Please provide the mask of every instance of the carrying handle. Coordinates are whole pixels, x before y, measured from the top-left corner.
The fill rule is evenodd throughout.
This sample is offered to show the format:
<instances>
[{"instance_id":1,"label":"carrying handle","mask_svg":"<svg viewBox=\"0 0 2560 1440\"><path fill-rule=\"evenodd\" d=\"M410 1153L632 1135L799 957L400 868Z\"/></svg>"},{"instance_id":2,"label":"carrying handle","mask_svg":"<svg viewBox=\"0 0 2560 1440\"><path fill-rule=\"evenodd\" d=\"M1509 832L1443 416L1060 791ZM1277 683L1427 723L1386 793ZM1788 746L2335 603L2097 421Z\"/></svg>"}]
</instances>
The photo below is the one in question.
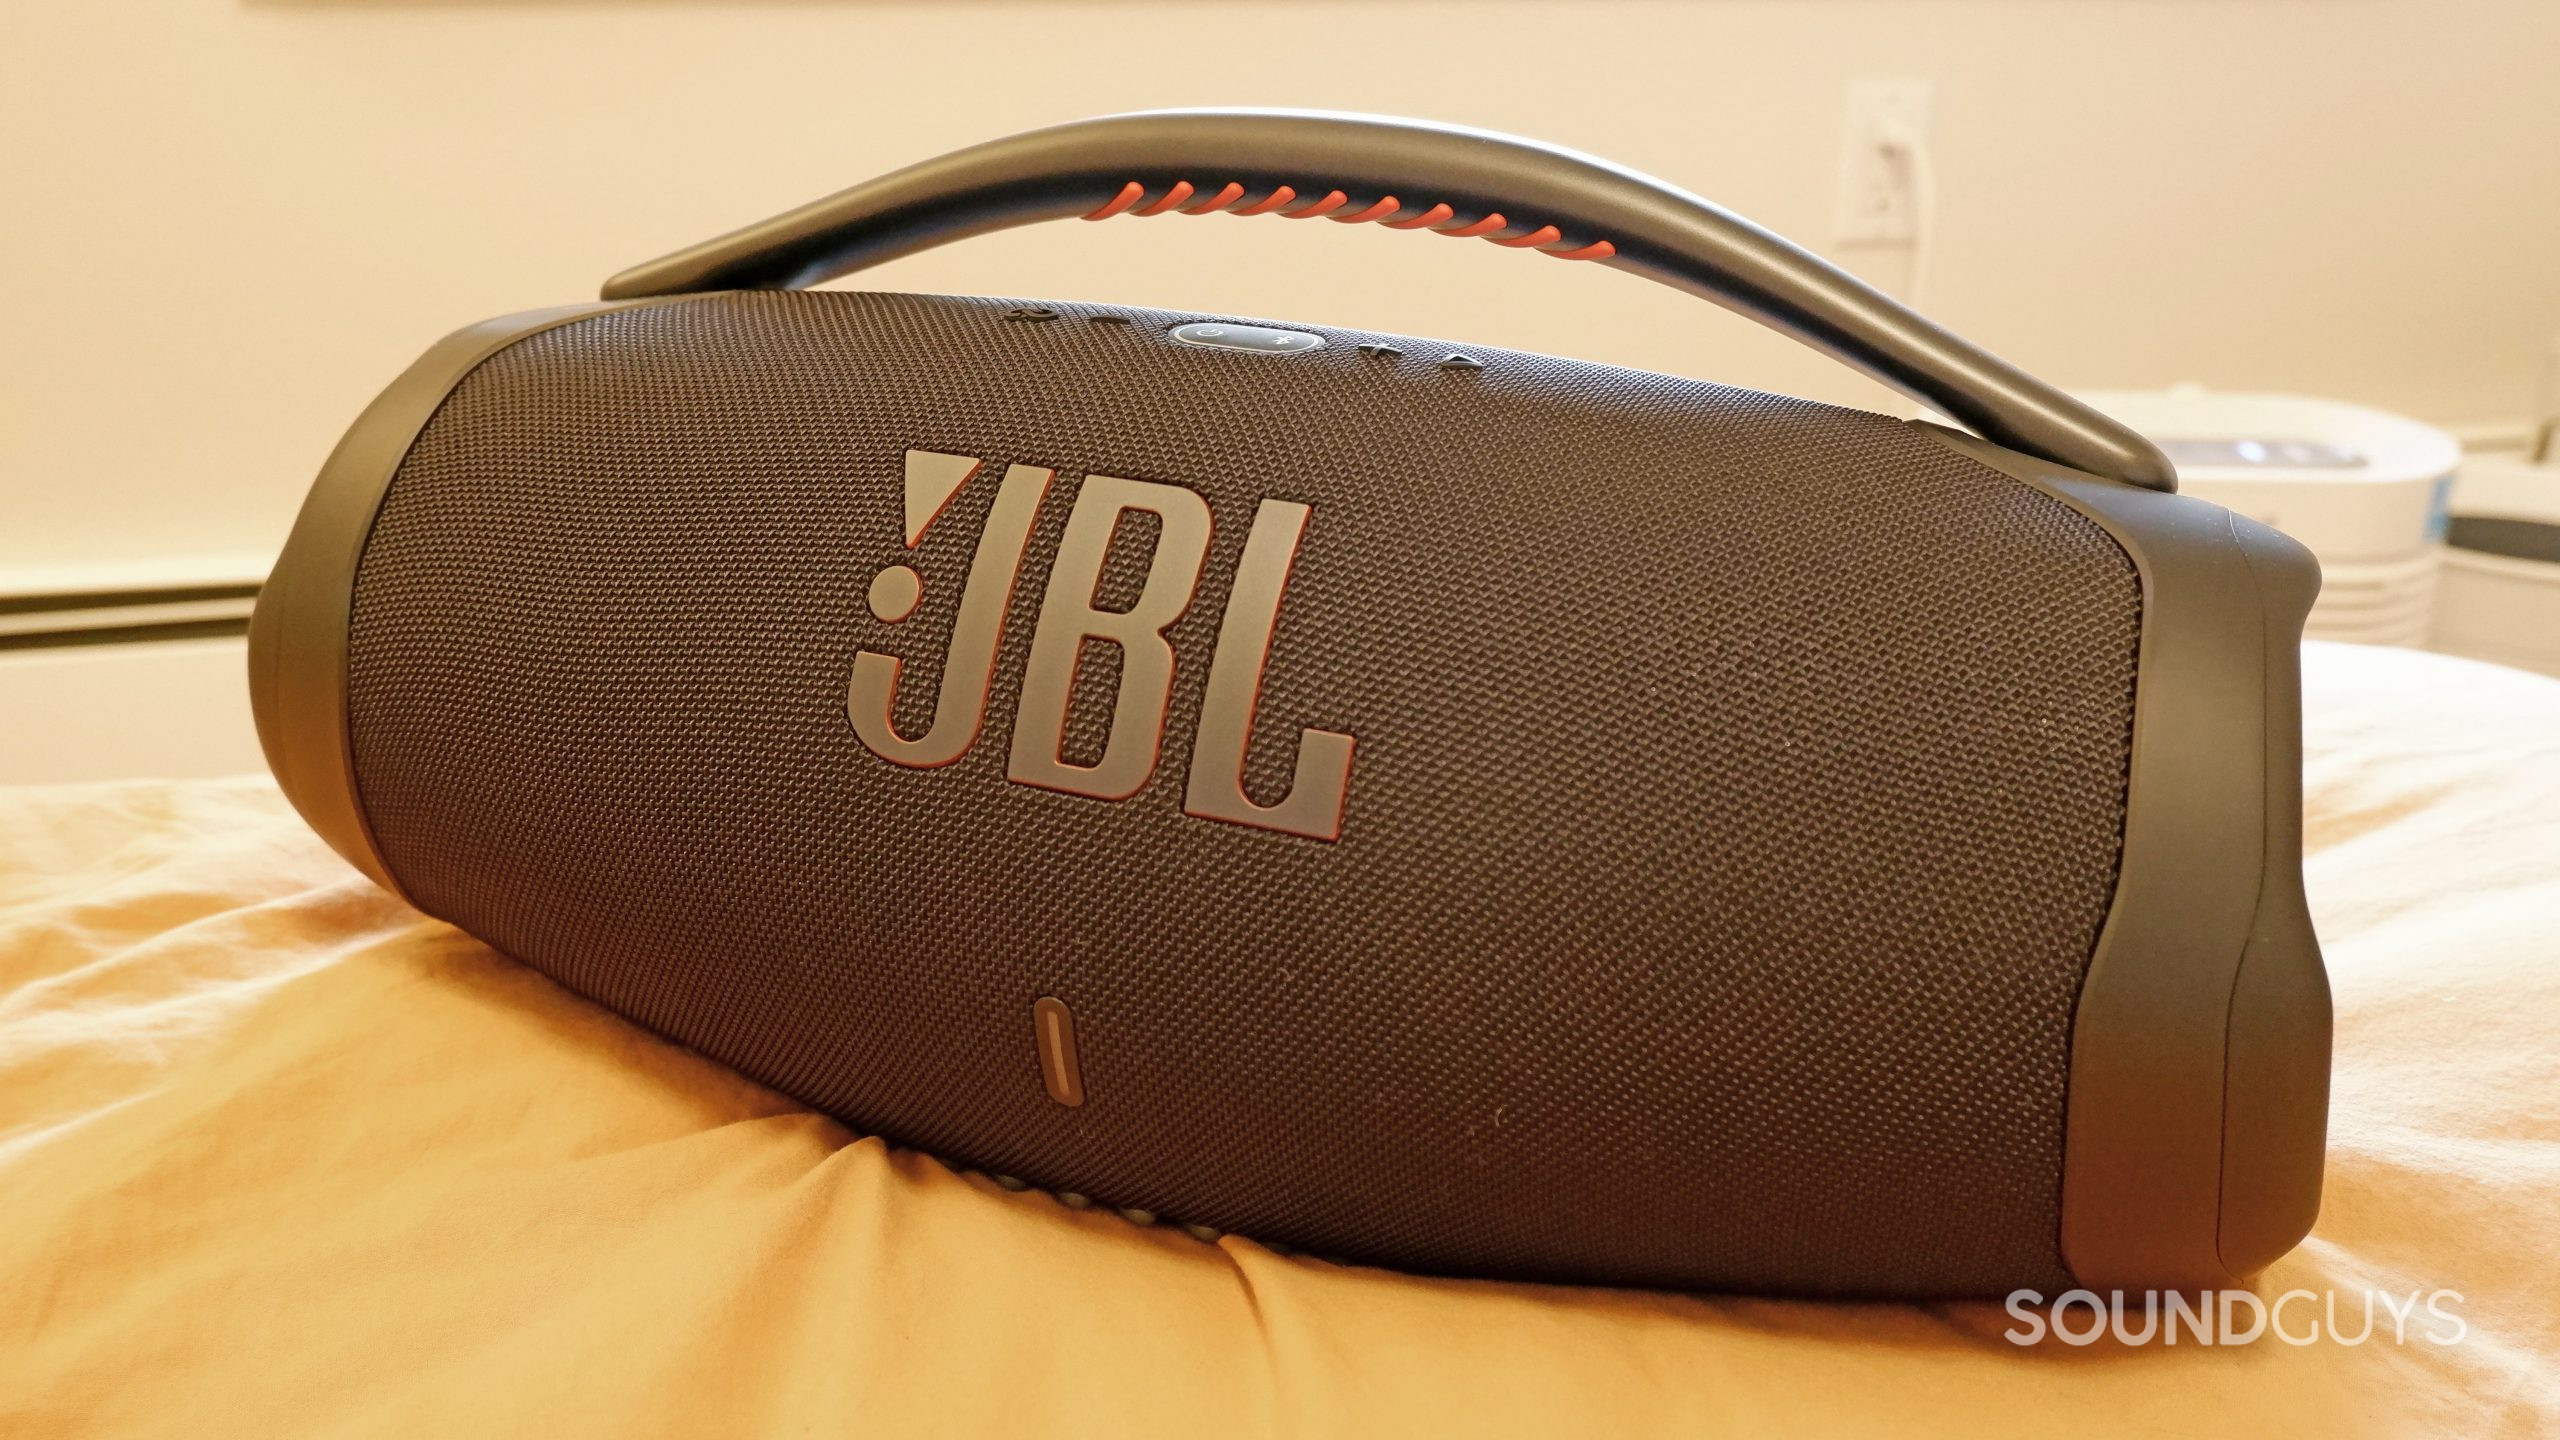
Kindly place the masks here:
<instances>
[{"instance_id":1,"label":"carrying handle","mask_svg":"<svg viewBox=\"0 0 2560 1440\"><path fill-rule=\"evenodd\" d=\"M1379 223L1604 263L1709 299L1804 341L2007 447L2074 469L2160 491L2176 489L2168 458L2143 436L1947 331L1831 264L1718 206L1641 173L1568 150L1486 131L1383 117L1291 110L1205 109L1149 112L1078 121L981 144L891 173L779 216L623 272L603 287L608 300L745 288L802 288L955 240L1041 220L1222 212Z\"/></svg>"}]
</instances>

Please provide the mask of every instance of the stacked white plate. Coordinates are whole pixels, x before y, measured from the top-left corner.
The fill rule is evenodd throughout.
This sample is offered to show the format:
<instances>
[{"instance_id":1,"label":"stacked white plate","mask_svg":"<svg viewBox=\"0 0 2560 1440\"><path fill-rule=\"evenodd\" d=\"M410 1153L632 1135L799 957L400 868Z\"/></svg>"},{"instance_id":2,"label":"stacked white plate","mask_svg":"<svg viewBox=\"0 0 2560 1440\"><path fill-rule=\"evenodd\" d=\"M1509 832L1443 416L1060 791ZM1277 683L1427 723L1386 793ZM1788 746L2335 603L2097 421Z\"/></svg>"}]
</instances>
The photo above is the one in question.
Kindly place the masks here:
<instances>
[{"instance_id":1,"label":"stacked white plate","mask_svg":"<svg viewBox=\"0 0 2560 1440\"><path fill-rule=\"evenodd\" d=\"M2432 645L2439 650L2560 676L2560 463L2531 464L2521 458L2467 457L2452 499L2452 526L2440 584Z\"/></svg>"}]
</instances>

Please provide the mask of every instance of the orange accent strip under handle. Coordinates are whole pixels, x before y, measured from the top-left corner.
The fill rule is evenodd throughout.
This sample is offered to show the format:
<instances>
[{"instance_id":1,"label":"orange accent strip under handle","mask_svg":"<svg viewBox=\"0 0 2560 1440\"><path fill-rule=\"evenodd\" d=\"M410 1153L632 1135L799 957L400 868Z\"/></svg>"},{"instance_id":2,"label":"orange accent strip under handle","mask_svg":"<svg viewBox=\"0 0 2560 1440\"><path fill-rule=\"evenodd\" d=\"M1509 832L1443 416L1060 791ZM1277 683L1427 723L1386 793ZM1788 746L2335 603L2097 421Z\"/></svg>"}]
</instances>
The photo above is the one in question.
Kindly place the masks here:
<instances>
[{"instance_id":1,"label":"orange accent strip under handle","mask_svg":"<svg viewBox=\"0 0 2560 1440\"><path fill-rule=\"evenodd\" d=\"M1080 218L1089 221L1095 221L1111 218L1137 204L1144 196L1144 187L1137 181L1126 182L1116 197Z\"/></svg>"},{"instance_id":2,"label":"orange accent strip under handle","mask_svg":"<svg viewBox=\"0 0 2560 1440\"><path fill-rule=\"evenodd\" d=\"M1435 203L1422 213L1410 219L1385 222L1383 228L1400 230L1433 228L1453 218L1454 212L1447 204Z\"/></svg>"},{"instance_id":3,"label":"orange accent strip under handle","mask_svg":"<svg viewBox=\"0 0 2560 1440\"><path fill-rule=\"evenodd\" d=\"M1283 185L1278 187L1265 199L1252 205L1233 210L1232 214L1239 216L1256 216L1272 212L1294 200L1298 193L1291 187Z\"/></svg>"},{"instance_id":4,"label":"orange accent strip under handle","mask_svg":"<svg viewBox=\"0 0 2560 1440\"><path fill-rule=\"evenodd\" d=\"M618 300L741 289L803 289L893 258L988 230L1113 209L1114 191L1141 176L1158 192L1184 170L1210 184L1249 173L1271 187L1285 168L1372 198L1391 189L1424 198L1436 176L1475 201L1449 218L1462 229L1494 194L1528 212L1505 236L1524 234L1551 220L1565 237L1539 253L1595 255L1596 235L1614 241L1613 267L1720 302L1757 322L1813 343L1872 378L1923 400L1994 443L2071 468L2174 494L2174 468L2156 445L2117 421L1937 326L1844 270L1672 185L1562 150L1498 133L1364 116L1295 111L1197 109L1105 117L1053 126L941 155L619 273L604 282L603 297Z\"/></svg>"},{"instance_id":5,"label":"orange accent strip under handle","mask_svg":"<svg viewBox=\"0 0 2560 1440\"><path fill-rule=\"evenodd\" d=\"M1551 258L1562 260L1599 260L1614 256L1616 252L1614 244L1607 240L1599 240L1587 246L1563 251L1547 250L1540 252Z\"/></svg>"},{"instance_id":6,"label":"orange accent strip under handle","mask_svg":"<svg viewBox=\"0 0 2560 1440\"><path fill-rule=\"evenodd\" d=\"M1180 205L1194 194L1194 187L1187 181L1177 181L1162 198L1145 207L1129 212L1140 217L1159 215Z\"/></svg>"},{"instance_id":7,"label":"orange accent strip under handle","mask_svg":"<svg viewBox=\"0 0 2560 1440\"><path fill-rule=\"evenodd\" d=\"M1283 212L1282 219L1305 219L1326 216L1348 204L1348 198L1343 191L1333 189L1312 205L1295 210Z\"/></svg>"},{"instance_id":8,"label":"orange accent strip under handle","mask_svg":"<svg viewBox=\"0 0 2560 1440\"><path fill-rule=\"evenodd\" d=\"M1447 204L1434 202L1409 218L1389 219L1406 207L1396 196L1387 195L1350 213L1337 213L1352 203L1343 191L1333 188L1313 203L1287 210L1300 196L1295 188L1282 184L1260 201L1237 207L1247 192L1239 182L1228 182L1205 200L1185 205L1197 193L1191 182L1178 180L1160 197L1142 205L1147 193L1143 182L1127 181L1111 199L1083 217L1088 220L1106 219L1126 212L1145 217L1177 211L1187 216L1223 212L1244 216L1278 213L1289 219L1329 218L1344 224L1383 222L1386 229L1420 229L1454 238L1483 238L1507 248L1534 249L1553 258L1567 260L1602 260L1616 255L1614 243L1605 239L1569 246L1559 228L1545 223L1506 238L1499 234L1516 224L1498 211L1452 225L1457 213Z\"/></svg>"},{"instance_id":9,"label":"orange accent strip under handle","mask_svg":"<svg viewBox=\"0 0 2560 1440\"><path fill-rule=\"evenodd\" d=\"M1437 229L1433 232L1453 238L1474 238L1481 237L1506 228L1509 222L1500 212L1493 212L1470 224L1453 228Z\"/></svg>"},{"instance_id":10,"label":"orange accent strip under handle","mask_svg":"<svg viewBox=\"0 0 2560 1440\"><path fill-rule=\"evenodd\" d=\"M1230 182L1207 201L1184 208L1181 214L1190 215L1212 213L1222 210L1235 203L1246 192L1240 183Z\"/></svg>"}]
</instances>

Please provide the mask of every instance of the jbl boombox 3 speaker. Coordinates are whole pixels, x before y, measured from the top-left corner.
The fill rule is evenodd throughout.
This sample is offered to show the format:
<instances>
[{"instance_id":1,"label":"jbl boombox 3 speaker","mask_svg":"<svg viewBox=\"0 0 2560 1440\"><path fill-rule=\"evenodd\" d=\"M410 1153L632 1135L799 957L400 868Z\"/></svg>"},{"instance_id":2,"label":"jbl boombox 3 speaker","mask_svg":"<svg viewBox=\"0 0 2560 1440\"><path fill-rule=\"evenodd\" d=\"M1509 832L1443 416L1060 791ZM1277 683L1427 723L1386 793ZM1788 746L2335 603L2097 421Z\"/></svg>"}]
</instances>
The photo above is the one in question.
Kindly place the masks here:
<instances>
[{"instance_id":1,"label":"jbl boombox 3 speaker","mask_svg":"<svg viewBox=\"0 0 2560 1440\"><path fill-rule=\"evenodd\" d=\"M249 663L263 744L286 794L327 841L383 886L611 1009L848 1123L1018 1187L1335 1258L1439 1274L1791 1294L1925 1297L2232 1284L2296 1244L2318 1208L2329 1058L2328 990L2301 892L2297 643L2318 571L2288 538L2191 498L2150 443L1786 242L1679 189L1583 156L1480 131L1301 111L1190 111L1082 121L955 152L618 276L598 302L479 323L436 345L362 414L325 466L257 609ZM1038 220L1220 215L1378 225L1621 269L1718 301L1901 388L1973 432L1597 364L1336 327L1111 306L800 288L959 237Z\"/></svg>"}]
</instances>

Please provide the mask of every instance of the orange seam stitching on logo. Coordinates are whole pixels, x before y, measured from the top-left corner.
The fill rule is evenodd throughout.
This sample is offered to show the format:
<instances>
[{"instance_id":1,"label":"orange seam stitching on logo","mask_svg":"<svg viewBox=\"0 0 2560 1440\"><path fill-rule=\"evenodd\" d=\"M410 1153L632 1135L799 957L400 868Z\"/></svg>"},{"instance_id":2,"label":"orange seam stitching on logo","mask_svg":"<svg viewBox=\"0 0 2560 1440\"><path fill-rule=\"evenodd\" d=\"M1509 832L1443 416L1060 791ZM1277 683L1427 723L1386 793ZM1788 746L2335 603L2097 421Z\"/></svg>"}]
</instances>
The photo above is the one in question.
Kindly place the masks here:
<instances>
[{"instance_id":1,"label":"orange seam stitching on logo","mask_svg":"<svg viewBox=\"0 0 2560 1440\"><path fill-rule=\"evenodd\" d=\"M1478 221L1462 226L1452 228L1436 229L1432 233L1454 238L1476 238L1504 229L1510 222L1499 212L1491 212Z\"/></svg>"},{"instance_id":2,"label":"orange seam stitching on logo","mask_svg":"<svg viewBox=\"0 0 2560 1440\"><path fill-rule=\"evenodd\" d=\"M1552 225L1545 225L1522 235L1506 239L1494 238L1488 243L1511 248L1535 248L1556 243L1562 238L1560 232Z\"/></svg>"},{"instance_id":3,"label":"orange seam stitching on logo","mask_svg":"<svg viewBox=\"0 0 2560 1440\"><path fill-rule=\"evenodd\" d=\"M1343 775L1326 829L1321 833L1273 823L1273 817L1293 803L1298 793L1295 773L1290 798L1268 807L1257 803L1244 791L1243 770L1269 664L1280 612L1313 507L1300 505L1296 531L1281 562L1270 618L1261 635L1243 707L1243 733L1228 767L1225 757L1204 755L1210 714L1218 703L1214 693L1230 644L1224 615L1211 665L1211 695L1205 698L1184 787L1183 810L1186 815L1333 842L1339 839L1347 801L1351 756L1356 751L1357 737L1309 728L1301 737L1298 769L1302 769L1308 735L1336 735L1346 743ZM1236 606L1272 501L1266 498L1259 507L1229 597L1230 608ZM1194 785L1227 791L1215 803L1195 795ZM1204 762L1218 766L1215 771L1201 769ZM1239 802L1241 808L1230 808L1226 801Z\"/></svg>"},{"instance_id":4,"label":"orange seam stitching on logo","mask_svg":"<svg viewBox=\"0 0 2560 1440\"><path fill-rule=\"evenodd\" d=\"M1351 224L1368 223L1394 213L1402 206L1394 195L1388 195L1368 207L1353 214L1329 216L1337 223Z\"/></svg>"},{"instance_id":5,"label":"orange seam stitching on logo","mask_svg":"<svg viewBox=\"0 0 2560 1440\"><path fill-rule=\"evenodd\" d=\"M962 489L984 472L986 461L981 457L967 457L973 462L965 473L943 494L930 511L919 521L911 514L904 516L913 533L905 540L906 549L914 549ZM911 467L914 463L911 458L908 463Z\"/></svg>"},{"instance_id":6,"label":"orange seam stitching on logo","mask_svg":"<svg viewBox=\"0 0 2560 1440\"><path fill-rule=\"evenodd\" d=\"M947 764L955 763L974 749L986 726L986 698L992 691L995 673L1002 660L1004 632L1011 622L1014 595L1020 578L1022 557L1017 553L1012 570L1004 577L1003 606L997 613L995 643L989 653L983 674L979 678L980 699L967 741ZM1037 525L1038 510L1057 474L1055 467L1008 465L1004 479L1009 481L1016 467L1038 475L1033 489L1031 525ZM944 683L948 683L949 670L947 656ZM1031 528L1027 524L1024 533L1027 540Z\"/></svg>"}]
</instances>

